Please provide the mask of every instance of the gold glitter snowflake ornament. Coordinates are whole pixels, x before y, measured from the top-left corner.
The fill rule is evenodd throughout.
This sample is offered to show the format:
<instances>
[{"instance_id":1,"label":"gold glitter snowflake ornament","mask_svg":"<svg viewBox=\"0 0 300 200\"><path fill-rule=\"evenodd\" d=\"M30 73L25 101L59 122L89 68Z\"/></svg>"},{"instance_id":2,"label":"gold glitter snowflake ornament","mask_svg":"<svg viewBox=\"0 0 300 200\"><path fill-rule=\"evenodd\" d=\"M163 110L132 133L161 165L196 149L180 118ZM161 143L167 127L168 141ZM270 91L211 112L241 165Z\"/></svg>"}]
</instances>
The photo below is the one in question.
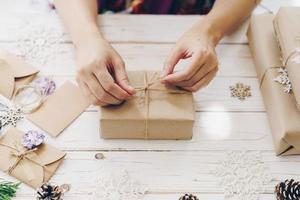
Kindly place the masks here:
<instances>
[{"instance_id":1,"label":"gold glitter snowflake ornament","mask_svg":"<svg viewBox=\"0 0 300 200\"><path fill-rule=\"evenodd\" d=\"M229 87L231 92L231 96L237 98L242 101L251 96L251 87L249 85L245 85L242 83L237 83L233 86L231 86Z\"/></svg>"}]
</instances>

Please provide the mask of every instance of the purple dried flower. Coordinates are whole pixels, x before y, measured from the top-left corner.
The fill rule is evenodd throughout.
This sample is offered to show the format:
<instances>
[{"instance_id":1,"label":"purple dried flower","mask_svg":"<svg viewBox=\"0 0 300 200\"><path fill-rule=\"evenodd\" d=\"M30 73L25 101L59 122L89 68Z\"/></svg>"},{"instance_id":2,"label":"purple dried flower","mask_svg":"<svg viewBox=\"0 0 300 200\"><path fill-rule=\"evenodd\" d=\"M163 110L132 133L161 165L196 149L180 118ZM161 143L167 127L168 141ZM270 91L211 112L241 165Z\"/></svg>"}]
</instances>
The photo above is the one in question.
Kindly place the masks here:
<instances>
[{"instance_id":1,"label":"purple dried flower","mask_svg":"<svg viewBox=\"0 0 300 200\"><path fill-rule=\"evenodd\" d=\"M44 134L37 131L31 130L30 130L23 135L22 140L21 142L24 147L30 150L35 148L44 142L45 136Z\"/></svg>"},{"instance_id":2,"label":"purple dried flower","mask_svg":"<svg viewBox=\"0 0 300 200\"><path fill-rule=\"evenodd\" d=\"M42 94L47 96L52 94L54 92L56 88L56 84L52 79L48 77L42 77L44 76L36 78L33 82L34 85L37 85L40 89L42 93Z\"/></svg>"}]
</instances>

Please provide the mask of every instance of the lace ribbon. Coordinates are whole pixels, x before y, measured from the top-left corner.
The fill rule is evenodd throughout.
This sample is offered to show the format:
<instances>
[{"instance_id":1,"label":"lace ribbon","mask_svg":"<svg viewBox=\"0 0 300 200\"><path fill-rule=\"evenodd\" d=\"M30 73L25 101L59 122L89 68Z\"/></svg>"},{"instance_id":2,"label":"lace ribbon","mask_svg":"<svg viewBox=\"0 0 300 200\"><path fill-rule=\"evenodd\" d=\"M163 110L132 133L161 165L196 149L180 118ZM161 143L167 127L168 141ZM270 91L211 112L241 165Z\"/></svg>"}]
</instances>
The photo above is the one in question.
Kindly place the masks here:
<instances>
[{"instance_id":1,"label":"lace ribbon","mask_svg":"<svg viewBox=\"0 0 300 200\"><path fill-rule=\"evenodd\" d=\"M149 81L148 80L147 74L145 71L144 76L144 86L142 87L135 87L136 91L141 92L142 92L140 96L137 98L142 99L144 98L144 101L143 101L146 107L146 111L145 122L145 139L147 139L149 138L148 131L149 109L150 98L149 91L156 91L171 94L189 94L189 92L180 90L164 88L153 88L153 86L155 83L159 83L159 77L157 73L154 73L151 77Z\"/></svg>"}]
</instances>

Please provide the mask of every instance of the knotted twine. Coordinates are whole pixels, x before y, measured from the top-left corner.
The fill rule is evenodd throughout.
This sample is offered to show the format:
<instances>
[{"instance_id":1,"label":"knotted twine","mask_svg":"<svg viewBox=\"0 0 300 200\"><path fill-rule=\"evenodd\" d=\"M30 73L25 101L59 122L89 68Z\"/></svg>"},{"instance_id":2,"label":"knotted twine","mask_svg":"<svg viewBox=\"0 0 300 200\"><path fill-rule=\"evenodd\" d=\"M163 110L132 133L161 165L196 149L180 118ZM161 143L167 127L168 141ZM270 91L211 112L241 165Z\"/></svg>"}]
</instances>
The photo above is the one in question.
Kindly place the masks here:
<instances>
[{"instance_id":1,"label":"knotted twine","mask_svg":"<svg viewBox=\"0 0 300 200\"><path fill-rule=\"evenodd\" d=\"M138 95L139 103L139 104L144 103L146 109L145 112L145 121L144 119L145 127L145 134L144 138L147 139L149 138L149 123L148 125L149 117L149 112L150 96L149 91L153 91L162 92L168 94L190 94L190 92L182 90L177 89L163 88L154 88L153 85L157 84L155 83L160 83L159 76L157 72L154 73L150 78L148 81L147 72L144 72L144 86L140 87L135 87L135 89L137 92L141 92L139 96ZM141 100L145 99L144 100L144 101Z\"/></svg>"},{"instance_id":2,"label":"knotted twine","mask_svg":"<svg viewBox=\"0 0 300 200\"><path fill-rule=\"evenodd\" d=\"M45 170L47 171L47 169L42 165L38 163L29 157L26 155L28 155L36 151L39 148L35 148L30 150L21 150L19 149L17 144L15 144L15 147L10 146L2 143L0 143L0 145L8 148L12 150L13 151L10 151L13 156L17 157L17 158L13 164L11 165L7 171L8 174L11 175L13 171L23 159L25 159L41 167Z\"/></svg>"},{"instance_id":3,"label":"knotted twine","mask_svg":"<svg viewBox=\"0 0 300 200\"><path fill-rule=\"evenodd\" d=\"M273 66L266 69L265 69L262 77L260 81L260 83L259 85L261 89L262 85L262 84L264 80L265 76L267 72L273 69L278 69L282 67L285 68L287 67L287 65L289 62L293 57L294 56L298 54L300 55L300 48L297 48L290 53L284 60L283 55L282 50L279 44L278 33L277 34L276 29L273 30L275 30L275 34L277 42L280 52L280 57L281 55L280 59L282 64L282 66ZM298 36L296 36L295 40L299 42L300 42L300 35Z\"/></svg>"}]
</instances>

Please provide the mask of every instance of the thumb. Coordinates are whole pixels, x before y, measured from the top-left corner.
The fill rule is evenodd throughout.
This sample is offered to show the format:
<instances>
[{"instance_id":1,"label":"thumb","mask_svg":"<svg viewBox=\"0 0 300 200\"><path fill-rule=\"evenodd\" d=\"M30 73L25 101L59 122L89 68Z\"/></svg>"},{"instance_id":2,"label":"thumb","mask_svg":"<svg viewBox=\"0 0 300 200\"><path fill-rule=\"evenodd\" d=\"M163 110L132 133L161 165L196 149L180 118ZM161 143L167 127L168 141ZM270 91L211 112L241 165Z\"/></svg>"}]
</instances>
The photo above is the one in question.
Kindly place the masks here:
<instances>
[{"instance_id":1,"label":"thumb","mask_svg":"<svg viewBox=\"0 0 300 200\"><path fill-rule=\"evenodd\" d=\"M176 65L182 57L182 52L177 48L173 50L170 54L166 60L164 64L164 68L162 74L161 73L161 78L163 78L168 75L172 73Z\"/></svg>"},{"instance_id":2,"label":"thumb","mask_svg":"<svg viewBox=\"0 0 300 200\"><path fill-rule=\"evenodd\" d=\"M128 76L125 69L125 65L123 61L120 62L115 64L114 68L115 70L115 80L117 84L131 95L135 94L136 93L135 89L131 86L130 87Z\"/></svg>"}]
</instances>

